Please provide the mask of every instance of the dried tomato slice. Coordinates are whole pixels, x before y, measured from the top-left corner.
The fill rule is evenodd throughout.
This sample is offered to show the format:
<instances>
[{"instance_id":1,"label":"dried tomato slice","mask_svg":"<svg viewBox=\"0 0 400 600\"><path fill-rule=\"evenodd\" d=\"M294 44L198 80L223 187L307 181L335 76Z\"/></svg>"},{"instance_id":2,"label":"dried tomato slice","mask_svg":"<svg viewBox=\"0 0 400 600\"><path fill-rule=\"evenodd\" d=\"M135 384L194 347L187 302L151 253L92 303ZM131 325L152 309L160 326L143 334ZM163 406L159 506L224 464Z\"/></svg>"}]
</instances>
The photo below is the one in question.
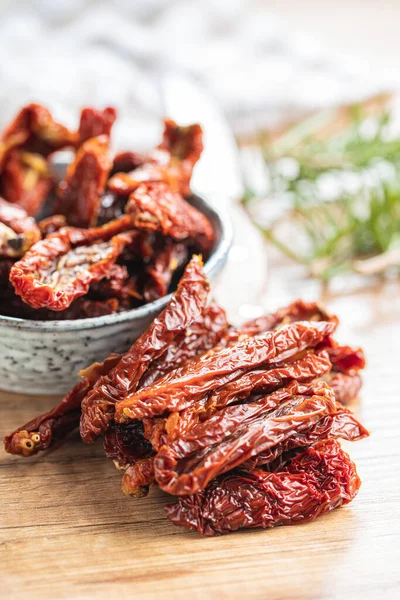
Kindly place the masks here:
<instances>
[{"instance_id":1,"label":"dried tomato slice","mask_svg":"<svg viewBox=\"0 0 400 600\"><path fill-rule=\"evenodd\" d=\"M0 163L2 157L12 148L19 148L31 153L39 154L45 157L54 152L68 146L75 146L77 141L77 134L54 120L49 110L39 104L31 103L21 109L15 118L3 132L0 144Z\"/></svg>"},{"instance_id":2,"label":"dried tomato slice","mask_svg":"<svg viewBox=\"0 0 400 600\"><path fill-rule=\"evenodd\" d=\"M281 472L269 473L260 470L229 473L214 480L204 492L180 498L177 503L166 506L167 517L175 524L195 530L204 535L215 535L227 533L244 527L249 528L259 527L266 528L282 525L291 525L310 521L340 506L351 502L359 490L361 483L354 464L348 455L335 440L327 440L309 448L292 460Z\"/></svg>"},{"instance_id":3,"label":"dried tomato slice","mask_svg":"<svg viewBox=\"0 0 400 600\"><path fill-rule=\"evenodd\" d=\"M145 372L140 382L139 388L147 387L171 371L186 364L190 360L212 348L218 343L228 326L225 310L218 306L213 304L205 308L199 319L194 322L170 344L162 355L150 365L149 369Z\"/></svg>"},{"instance_id":4,"label":"dried tomato slice","mask_svg":"<svg viewBox=\"0 0 400 600\"><path fill-rule=\"evenodd\" d=\"M357 373L350 375L343 373L332 371L325 379L333 389L337 401L345 405L350 403L357 398L358 395L362 386L362 379Z\"/></svg>"},{"instance_id":5,"label":"dried tomato slice","mask_svg":"<svg viewBox=\"0 0 400 600\"><path fill-rule=\"evenodd\" d=\"M79 422L80 408L80 404L88 389L88 381L82 380L64 397L60 405L50 411L30 421L11 434L5 437L5 448L8 453L13 454L19 454L25 456L31 456L49 447L58 440L62 439L71 431L76 428Z\"/></svg>"},{"instance_id":6,"label":"dried tomato slice","mask_svg":"<svg viewBox=\"0 0 400 600\"><path fill-rule=\"evenodd\" d=\"M155 361L140 380L138 387L144 387L162 375L185 363L195 356L204 352L215 345L223 334L227 327L226 312L215 304L205 308L200 318L195 322L171 343L161 357ZM156 441L156 437L164 433L164 420L152 419L153 423L150 424L150 419L142 421L137 420L124 424L112 424L105 434L104 443L106 455L114 460L119 468L126 468L143 455L138 454L138 448L143 450L146 446L143 442L142 437L147 441L147 449L160 445L160 440ZM132 473L137 473L136 469L130 472L125 480L130 482L129 488L132 492L133 480Z\"/></svg>"},{"instance_id":7,"label":"dried tomato slice","mask_svg":"<svg viewBox=\"0 0 400 600\"><path fill-rule=\"evenodd\" d=\"M124 474L121 487L123 492L127 495L135 498L139 498L147 495L149 490L150 485L152 485L154 481L154 461L153 457L146 457L138 460L132 465L128 467Z\"/></svg>"},{"instance_id":8,"label":"dried tomato slice","mask_svg":"<svg viewBox=\"0 0 400 600\"><path fill-rule=\"evenodd\" d=\"M247 469L253 469L262 466L270 471L276 470L278 464L280 468L286 460L286 455L292 451L298 451L316 443L331 438L340 438L350 441L357 441L369 436L369 432L359 422L351 411L337 403L337 409L336 413L327 415L323 417L316 423L303 431L297 432L291 437L283 442L253 457L241 466Z\"/></svg>"},{"instance_id":9,"label":"dried tomato slice","mask_svg":"<svg viewBox=\"0 0 400 600\"><path fill-rule=\"evenodd\" d=\"M365 368L365 358L363 350L360 348L355 348L348 346L336 346L328 350L333 370L349 375L353 375Z\"/></svg>"},{"instance_id":10,"label":"dried tomato slice","mask_svg":"<svg viewBox=\"0 0 400 600\"><path fill-rule=\"evenodd\" d=\"M17 258L21 256L35 243L41 239L41 232L34 219L28 216L25 210L18 206L10 203L0 197L0 257Z\"/></svg>"},{"instance_id":11,"label":"dried tomato slice","mask_svg":"<svg viewBox=\"0 0 400 600\"><path fill-rule=\"evenodd\" d=\"M118 469L124 469L139 459L153 454L153 450L151 444L144 435L144 427L142 421L138 420L126 425L112 423L105 434L104 441L104 448L106 456L114 461Z\"/></svg>"},{"instance_id":12,"label":"dried tomato slice","mask_svg":"<svg viewBox=\"0 0 400 600\"><path fill-rule=\"evenodd\" d=\"M177 241L188 240L202 252L207 253L211 250L214 238L213 228L207 217L190 204L178 192L173 192L165 182L141 184L130 196L124 212L131 215L137 228L149 232L156 231Z\"/></svg>"},{"instance_id":13,"label":"dried tomato slice","mask_svg":"<svg viewBox=\"0 0 400 600\"><path fill-rule=\"evenodd\" d=\"M179 126L173 121L168 118L165 122L165 127L162 141L158 147L148 155L140 165L129 173L124 172L115 174L109 181L109 189L117 194L126 196L130 194L143 182L166 182L172 191L180 193L184 196L190 196L190 181L193 169L201 154L203 148L202 137L202 128L197 124L184 127Z\"/></svg>"},{"instance_id":14,"label":"dried tomato slice","mask_svg":"<svg viewBox=\"0 0 400 600\"><path fill-rule=\"evenodd\" d=\"M18 149L13 149L4 158L0 178L0 186L1 192L7 201L20 205L29 215L34 216L38 215L41 211L47 197L54 186L54 178L52 174L47 161L43 156Z\"/></svg>"},{"instance_id":15,"label":"dried tomato slice","mask_svg":"<svg viewBox=\"0 0 400 600\"><path fill-rule=\"evenodd\" d=\"M166 239L160 250L156 252L152 260L145 270L146 278L143 295L147 302L151 302L166 295L167 295L172 279L174 272L181 267L187 262L189 252L187 246L182 243L177 243L169 239Z\"/></svg>"},{"instance_id":16,"label":"dried tomato slice","mask_svg":"<svg viewBox=\"0 0 400 600\"><path fill-rule=\"evenodd\" d=\"M69 224L78 227L92 227L96 224L99 213L101 198L105 190L108 174L111 167L111 161L109 157L109 136L103 136L94 137L84 142L77 152L73 162L68 165L65 180L61 181L58 188L58 201L54 212L66 215Z\"/></svg>"},{"instance_id":17,"label":"dried tomato slice","mask_svg":"<svg viewBox=\"0 0 400 600\"><path fill-rule=\"evenodd\" d=\"M31 456L50 447L64 439L68 434L79 426L82 399L100 376L110 370L120 358L118 354L112 354L102 363L94 363L82 372L83 379L76 384L64 397L60 404L48 412L33 419L4 438L5 448L8 453L25 456Z\"/></svg>"},{"instance_id":18,"label":"dried tomato slice","mask_svg":"<svg viewBox=\"0 0 400 600\"><path fill-rule=\"evenodd\" d=\"M108 376L101 378L93 389L84 400L82 405L81 436L84 441L91 442L99 435L105 432L114 416L115 405L127 395L135 391L141 378L149 365L163 354L170 344L194 321L198 320L204 308L209 290L209 284L204 274L202 258L194 256L187 266L175 292L166 308L153 322L147 330L143 333Z\"/></svg>"},{"instance_id":19,"label":"dried tomato slice","mask_svg":"<svg viewBox=\"0 0 400 600\"><path fill-rule=\"evenodd\" d=\"M67 226L67 221L65 215L55 214L45 218L39 221L38 226L41 232L43 237L44 237L59 230L63 227Z\"/></svg>"},{"instance_id":20,"label":"dried tomato slice","mask_svg":"<svg viewBox=\"0 0 400 600\"><path fill-rule=\"evenodd\" d=\"M81 145L91 138L105 135L110 136L112 127L117 117L117 110L113 107L107 107L102 110L87 107L82 109L80 118L80 122L78 132L79 139L78 144Z\"/></svg>"},{"instance_id":21,"label":"dried tomato slice","mask_svg":"<svg viewBox=\"0 0 400 600\"><path fill-rule=\"evenodd\" d=\"M134 151L124 151L126 152L121 152L115 155L111 172L111 175L122 172L123 173L128 173L140 167L145 163L146 159L144 155Z\"/></svg>"},{"instance_id":22,"label":"dried tomato slice","mask_svg":"<svg viewBox=\"0 0 400 600\"><path fill-rule=\"evenodd\" d=\"M319 304L315 302L306 302L302 300L297 300L287 306L276 311L249 321L238 327L231 327L221 341L221 345L229 346L239 341L280 327L296 321L332 321L337 323L338 321L336 316L328 314L324 308Z\"/></svg>"},{"instance_id":23,"label":"dried tomato slice","mask_svg":"<svg viewBox=\"0 0 400 600\"><path fill-rule=\"evenodd\" d=\"M57 311L64 310L77 298L86 294L92 282L98 281L106 276L126 245L130 243L137 233L128 231L111 236L115 232L122 231L129 228L129 220L122 219L108 224L102 227L86 230L70 228L64 228L42 240L38 242L26 253L21 260L13 265L10 274L10 280L16 292L28 304L34 308L44 307Z\"/></svg>"}]
</instances>

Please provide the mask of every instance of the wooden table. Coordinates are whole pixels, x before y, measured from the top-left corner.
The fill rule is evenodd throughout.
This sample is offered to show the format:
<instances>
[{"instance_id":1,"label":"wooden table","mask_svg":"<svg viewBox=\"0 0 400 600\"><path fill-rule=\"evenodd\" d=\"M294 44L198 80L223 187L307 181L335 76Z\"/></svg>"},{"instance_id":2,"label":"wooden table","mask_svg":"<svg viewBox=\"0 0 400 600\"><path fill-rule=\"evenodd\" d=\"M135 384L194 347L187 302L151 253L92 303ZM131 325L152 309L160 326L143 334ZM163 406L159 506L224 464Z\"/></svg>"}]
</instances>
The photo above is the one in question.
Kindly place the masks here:
<instances>
[{"instance_id":1,"label":"wooden table","mask_svg":"<svg viewBox=\"0 0 400 600\"><path fill-rule=\"evenodd\" d=\"M121 476L112 463L104 458L101 443L86 446L75 435L61 448L29 460L8 456L2 451L0 489L1 581L0 594L2 598L27 598L31 600L53 598L210 598L329 599L333 598L372 599L400 597L400 542L399 446L400 402L399 394L400 320L399 283L390 281L371 288L350 289L346 281L340 295L324 296L329 308L341 317L340 340L364 346L368 360L359 412L363 422L373 432L370 438L349 446L364 484L352 504L306 525L267 531L244 531L222 537L203 539L198 534L172 526L162 511L168 497L155 488L146 499L135 500L125 497L119 490ZM273 259L265 289L264 308L273 308L296 297L315 298L322 294L318 283L305 280L297 267ZM8 432L53 405L54 399L21 396L1 393L1 432ZM239 252L235 252L220 291L240 277Z\"/></svg>"}]
</instances>

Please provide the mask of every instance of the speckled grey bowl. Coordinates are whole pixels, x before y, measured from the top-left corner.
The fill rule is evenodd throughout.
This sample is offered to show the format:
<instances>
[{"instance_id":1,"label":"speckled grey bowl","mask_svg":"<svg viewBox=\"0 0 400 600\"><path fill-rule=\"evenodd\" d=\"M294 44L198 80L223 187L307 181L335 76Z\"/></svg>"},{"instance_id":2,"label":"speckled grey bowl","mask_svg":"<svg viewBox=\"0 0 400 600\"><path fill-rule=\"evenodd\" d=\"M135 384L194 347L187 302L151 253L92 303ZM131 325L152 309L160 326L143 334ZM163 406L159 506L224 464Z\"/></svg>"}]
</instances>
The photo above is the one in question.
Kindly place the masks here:
<instances>
[{"instance_id":1,"label":"speckled grey bowl","mask_svg":"<svg viewBox=\"0 0 400 600\"><path fill-rule=\"evenodd\" d=\"M141 307L121 313L88 319L69 321L34 321L0 316L0 389L29 394L61 394L70 389L77 379L77 371L93 362L102 360L111 352L121 352L126 350L165 306L171 296L167 296ZM193 196L189 201L209 218L215 231L215 245L213 251L205 265L205 271L210 279L216 276L222 268L226 260L232 240L232 230L229 216L222 210L213 208L209 202L197 196Z\"/></svg>"}]
</instances>

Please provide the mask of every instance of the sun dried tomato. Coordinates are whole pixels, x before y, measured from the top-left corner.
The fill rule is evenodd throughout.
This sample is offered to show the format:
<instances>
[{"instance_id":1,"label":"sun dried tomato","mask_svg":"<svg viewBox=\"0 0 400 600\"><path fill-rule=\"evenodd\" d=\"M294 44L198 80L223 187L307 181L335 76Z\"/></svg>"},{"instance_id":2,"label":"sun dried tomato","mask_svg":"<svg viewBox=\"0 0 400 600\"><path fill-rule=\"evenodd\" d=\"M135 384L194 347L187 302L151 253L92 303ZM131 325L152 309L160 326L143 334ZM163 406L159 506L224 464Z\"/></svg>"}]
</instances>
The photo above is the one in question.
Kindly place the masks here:
<instances>
[{"instance_id":1,"label":"sun dried tomato","mask_svg":"<svg viewBox=\"0 0 400 600\"><path fill-rule=\"evenodd\" d=\"M316 353L313 351L308 351L302 357L274 368L253 370L249 371L240 377L213 392L207 400L206 409L217 409L246 398L250 396L250 394L271 391L287 383L291 380L295 380L299 382L306 382L321 376L330 371L331 365L328 355L326 351L320 351Z\"/></svg>"},{"instance_id":2,"label":"sun dried tomato","mask_svg":"<svg viewBox=\"0 0 400 600\"><path fill-rule=\"evenodd\" d=\"M43 237L45 237L50 234L54 233L67 225L67 221L65 215L55 214L39 221L38 226L41 232Z\"/></svg>"},{"instance_id":3,"label":"sun dried tomato","mask_svg":"<svg viewBox=\"0 0 400 600\"><path fill-rule=\"evenodd\" d=\"M350 441L357 441L369 436L369 432L362 426L351 411L338 404L336 413L332 414L326 415L313 425L300 432L296 432L294 435L283 442L253 457L241 466L247 469L252 469L262 466L270 471L276 470L277 466L281 467L286 460L286 456L292 451L298 453L306 447L329 438L340 438Z\"/></svg>"},{"instance_id":4,"label":"sun dried tomato","mask_svg":"<svg viewBox=\"0 0 400 600\"><path fill-rule=\"evenodd\" d=\"M179 193L171 191L167 184L161 183L149 183L140 185L129 197L125 212L132 216L135 225L138 229L150 232L155 231L160 233L177 241L183 241L188 240L204 253L208 253L212 247L214 235L211 224L205 215L189 204Z\"/></svg>"},{"instance_id":5,"label":"sun dried tomato","mask_svg":"<svg viewBox=\"0 0 400 600\"><path fill-rule=\"evenodd\" d=\"M153 484L154 480L154 471L153 460L152 456L147 458L142 458L138 460L125 471L122 481L122 491L127 495L136 498L144 497L148 494L149 486Z\"/></svg>"},{"instance_id":6,"label":"sun dried tomato","mask_svg":"<svg viewBox=\"0 0 400 600\"><path fill-rule=\"evenodd\" d=\"M94 318L115 313L119 311L120 304L118 298L111 298L103 300L93 300L85 297L81 297L76 300L66 309L61 314L61 320L72 320L90 318ZM53 318L57 319L58 312Z\"/></svg>"},{"instance_id":7,"label":"sun dried tomato","mask_svg":"<svg viewBox=\"0 0 400 600\"><path fill-rule=\"evenodd\" d=\"M20 454L24 456L30 456L49 447L51 445L63 438L79 424L80 408L80 404L88 389L88 383L83 379L64 397L60 405L49 412L37 417L18 429L13 433L5 437L5 450L11 454Z\"/></svg>"},{"instance_id":8,"label":"sun dried tomato","mask_svg":"<svg viewBox=\"0 0 400 600\"><path fill-rule=\"evenodd\" d=\"M176 525L181 525L205 535L216 535L246 527L251 528L257 527L268 528L281 525L289 525L308 522L340 506L351 502L359 490L361 483L354 464L348 455L335 440L327 440L307 449L296 457L280 472L270 473L259 470L232 472L216 479L203 492L180 498L178 503L166 506L167 517Z\"/></svg>"},{"instance_id":9,"label":"sun dried tomato","mask_svg":"<svg viewBox=\"0 0 400 600\"><path fill-rule=\"evenodd\" d=\"M34 216L38 215L42 209L47 197L54 186L54 178L52 174L47 161L43 156L16 149L9 152L4 159L0 179L0 190L5 199L11 203L20 205L29 215Z\"/></svg>"},{"instance_id":10,"label":"sun dried tomato","mask_svg":"<svg viewBox=\"0 0 400 600\"><path fill-rule=\"evenodd\" d=\"M203 133L200 124L194 124L187 126L179 126L176 122L171 119L165 119L164 127L163 139L157 150L168 153L171 157L171 161L169 171L169 181L174 178L177 182L176 188L184 195L190 195L190 181L193 169L200 157L203 149Z\"/></svg>"},{"instance_id":11,"label":"sun dried tomato","mask_svg":"<svg viewBox=\"0 0 400 600\"><path fill-rule=\"evenodd\" d=\"M111 172L111 175L122 172L123 173L128 173L140 167L145 163L146 159L144 155L134 151L125 151L127 152L122 152L115 155Z\"/></svg>"},{"instance_id":12,"label":"sun dried tomato","mask_svg":"<svg viewBox=\"0 0 400 600\"><path fill-rule=\"evenodd\" d=\"M337 322L337 317L329 314L318 303L312 302L305 302L302 300L297 300L287 306L282 308L275 312L267 314L247 322L239 327L231 327L221 341L221 345L228 346L234 344L243 339L264 333L296 321L330 321Z\"/></svg>"},{"instance_id":13,"label":"sun dried tomato","mask_svg":"<svg viewBox=\"0 0 400 600\"><path fill-rule=\"evenodd\" d=\"M175 369L184 365L190 360L212 348L218 343L228 326L225 310L214 304L205 308L199 319L194 322L168 346L164 353L157 360L153 361L148 370L144 373L139 386L141 388L151 385L158 379Z\"/></svg>"},{"instance_id":14,"label":"sun dried tomato","mask_svg":"<svg viewBox=\"0 0 400 600\"><path fill-rule=\"evenodd\" d=\"M329 355L332 365L333 370L349 375L353 375L359 371L365 368L365 358L363 350L360 348L353 348L349 346L337 346L329 349Z\"/></svg>"},{"instance_id":15,"label":"sun dried tomato","mask_svg":"<svg viewBox=\"0 0 400 600\"><path fill-rule=\"evenodd\" d=\"M111 267L116 261L125 245L131 243L136 232L113 233L129 228L129 221L123 219L109 223L102 227L86 230L70 228L63 228L57 232L38 242L24 255L22 259L13 265L10 274L10 280L14 287L16 292L28 304L34 308L44 307L57 311L64 310L76 299L88 292L90 284L107 276Z\"/></svg>"},{"instance_id":16,"label":"sun dried tomato","mask_svg":"<svg viewBox=\"0 0 400 600\"><path fill-rule=\"evenodd\" d=\"M77 141L77 135L59 123L54 120L49 110L38 104L33 103L23 107L14 120L3 132L0 144L0 165L2 157L12 148L19 148L31 153L39 154L45 157L54 152L68 146L75 146Z\"/></svg>"},{"instance_id":17,"label":"sun dried tomato","mask_svg":"<svg viewBox=\"0 0 400 600\"><path fill-rule=\"evenodd\" d=\"M103 110L100 110L92 108L85 108L81 110L80 122L78 132L79 139L78 144L80 145L92 138L105 135L110 136L112 127L117 117L117 112L115 108L111 107L107 107Z\"/></svg>"},{"instance_id":18,"label":"sun dried tomato","mask_svg":"<svg viewBox=\"0 0 400 600\"><path fill-rule=\"evenodd\" d=\"M101 198L105 190L109 171L111 167L111 161L109 157L109 136L104 136L94 137L84 142L77 152L73 162L68 165L65 180L61 181L58 188L58 200L55 211L66 216L69 224L78 227L92 227L96 224L100 208Z\"/></svg>"},{"instance_id":19,"label":"sun dried tomato","mask_svg":"<svg viewBox=\"0 0 400 600\"><path fill-rule=\"evenodd\" d=\"M90 288L91 297L95 297L101 299L119 297L122 293L124 286L129 278L129 274L126 266L117 264L113 264L106 277L97 282L93 283Z\"/></svg>"},{"instance_id":20,"label":"sun dried tomato","mask_svg":"<svg viewBox=\"0 0 400 600\"><path fill-rule=\"evenodd\" d=\"M78 374L81 378L85 379L89 382L90 386L93 386L101 376L108 373L119 361L121 357L121 354L115 353L111 353L104 361L91 363L88 367L80 370Z\"/></svg>"},{"instance_id":21,"label":"sun dried tomato","mask_svg":"<svg viewBox=\"0 0 400 600\"><path fill-rule=\"evenodd\" d=\"M120 359L119 355L112 354L102 363L94 363L81 373L85 373L84 378L73 387L65 396L59 405L50 411L33 419L9 435L5 437L4 441L6 451L11 454L18 454L24 456L31 456L50 447L64 439L68 434L79 426L82 399L98 378L103 374L108 372L116 363Z\"/></svg>"},{"instance_id":22,"label":"sun dried tomato","mask_svg":"<svg viewBox=\"0 0 400 600\"><path fill-rule=\"evenodd\" d=\"M187 436L192 438L192 431L196 431L196 425L205 422L217 411L230 404L246 400L255 400L260 397L260 394L270 392L288 384L293 380L306 383L329 372L331 365L326 352L321 351L316 354L311 351L291 363L273 368L250 371L240 377L217 389L209 395L179 413L172 413L165 422L165 428L168 433L167 441L170 443L177 439L184 441ZM255 392L259 396L254 396Z\"/></svg>"},{"instance_id":23,"label":"sun dried tomato","mask_svg":"<svg viewBox=\"0 0 400 600\"><path fill-rule=\"evenodd\" d=\"M118 424L113 422L105 433L104 442L104 448L106 456L114 461L118 469L124 469L139 459L153 454L152 444L144 437L144 427L142 421L137 420L125 425Z\"/></svg>"},{"instance_id":24,"label":"sun dried tomato","mask_svg":"<svg viewBox=\"0 0 400 600\"><path fill-rule=\"evenodd\" d=\"M119 196L112 192L106 189L100 198L100 203L96 225L101 225L111 220L117 219L124 214L124 210L129 196Z\"/></svg>"},{"instance_id":25,"label":"sun dried tomato","mask_svg":"<svg viewBox=\"0 0 400 600\"><path fill-rule=\"evenodd\" d=\"M18 206L7 202L0 197L0 257L16 258L21 256L35 243L41 239L41 232L34 219L27 214L25 210Z\"/></svg>"},{"instance_id":26,"label":"sun dried tomato","mask_svg":"<svg viewBox=\"0 0 400 600\"><path fill-rule=\"evenodd\" d=\"M102 377L84 400L82 405L81 436L84 441L89 442L93 441L97 436L106 431L114 415L115 405L127 395L135 391L141 378L149 365L162 355L175 338L200 317L205 305L209 291L209 284L204 274L201 258L194 256L186 268L177 290L164 310L153 322L148 329L137 340L107 377Z\"/></svg>"},{"instance_id":27,"label":"sun dried tomato","mask_svg":"<svg viewBox=\"0 0 400 600\"><path fill-rule=\"evenodd\" d=\"M162 143L147 156L142 164L130 172L116 173L109 182L109 189L117 194L130 195L142 182L166 182L173 192L178 192L185 196L190 196L190 181L193 169L201 154L203 148L202 137L202 130L200 125L196 124L185 127L178 126L174 121L166 119Z\"/></svg>"},{"instance_id":28,"label":"sun dried tomato","mask_svg":"<svg viewBox=\"0 0 400 600\"><path fill-rule=\"evenodd\" d=\"M337 401L345 405L350 403L356 399L362 386L362 379L357 373L350 375L338 372L333 372L324 377L334 391Z\"/></svg>"},{"instance_id":29,"label":"sun dried tomato","mask_svg":"<svg viewBox=\"0 0 400 600\"><path fill-rule=\"evenodd\" d=\"M162 375L183 364L195 356L214 346L226 329L227 325L225 312L219 306L213 305L206 308L198 321L194 323L170 345L164 353L142 377L138 386L139 388L147 385ZM126 424L118 424L112 423L105 435L104 443L106 455L114 460L119 468L125 468L130 465L138 458L146 454L140 454L143 448L151 449L155 447L157 434L164 433L164 424L161 428L161 420L153 419L151 425L149 419L142 421L136 420ZM127 478L132 484L133 478L128 474ZM142 439L144 434L145 444Z\"/></svg>"},{"instance_id":30,"label":"sun dried tomato","mask_svg":"<svg viewBox=\"0 0 400 600\"><path fill-rule=\"evenodd\" d=\"M136 418L156 416L167 410L174 412L182 410L200 399L207 393L235 379L251 369L260 366L271 367L296 356L301 352L317 345L336 330L336 322L300 322L288 325L276 331L270 332L246 339L233 346L216 351L212 350L186 366L176 370L162 378L153 385L139 391L135 394L129 395L116 406L116 420L121 422Z\"/></svg>"},{"instance_id":31,"label":"sun dried tomato","mask_svg":"<svg viewBox=\"0 0 400 600\"><path fill-rule=\"evenodd\" d=\"M279 390L255 402L227 407L203 423L198 424L188 436L161 447L155 458L154 464L156 481L163 490L176 495L192 494L204 488L214 477L238 466L252 457L288 439L298 432L306 429L317 422L325 415L336 412L334 396L330 388L321 382L304 387L294 382L287 387Z\"/></svg>"},{"instance_id":32,"label":"sun dried tomato","mask_svg":"<svg viewBox=\"0 0 400 600\"><path fill-rule=\"evenodd\" d=\"M187 262L189 252L187 246L182 243L177 243L169 239L166 239L161 249L156 253L151 262L146 269L146 281L144 285L144 290L143 295L147 302L151 302L168 294L174 272Z\"/></svg>"}]
</instances>

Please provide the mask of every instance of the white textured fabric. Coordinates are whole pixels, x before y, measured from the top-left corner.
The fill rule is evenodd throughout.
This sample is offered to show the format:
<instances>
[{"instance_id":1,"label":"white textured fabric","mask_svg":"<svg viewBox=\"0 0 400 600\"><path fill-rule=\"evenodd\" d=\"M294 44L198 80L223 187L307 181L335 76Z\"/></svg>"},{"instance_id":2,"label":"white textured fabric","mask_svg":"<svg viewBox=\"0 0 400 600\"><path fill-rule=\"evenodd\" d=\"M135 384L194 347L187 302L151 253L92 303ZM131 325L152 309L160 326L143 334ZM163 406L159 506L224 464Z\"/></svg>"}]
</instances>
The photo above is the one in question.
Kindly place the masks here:
<instances>
[{"instance_id":1,"label":"white textured fabric","mask_svg":"<svg viewBox=\"0 0 400 600\"><path fill-rule=\"evenodd\" d=\"M166 68L191 73L201 80L222 105L236 133L248 133L263 125L275 123L288 115L293 115L328 104L362 97L381 88L384 84L358 71L358 63L327 52L308 37L288 30L282 22L264 10L259 0L131 0L98 1L91 0L28 0L20 2L0 1L0 125L4 125L21 105L32 99L42 102L54 110L57 117L75 126L79 108L86 104L98 106L113 104L119 109L120 117L114 136L118 147L132 145L132 135L137 146L154 140L159 129L158 117L162 110L157 85L157 75Z\"/></svg>"}]
</instances>

